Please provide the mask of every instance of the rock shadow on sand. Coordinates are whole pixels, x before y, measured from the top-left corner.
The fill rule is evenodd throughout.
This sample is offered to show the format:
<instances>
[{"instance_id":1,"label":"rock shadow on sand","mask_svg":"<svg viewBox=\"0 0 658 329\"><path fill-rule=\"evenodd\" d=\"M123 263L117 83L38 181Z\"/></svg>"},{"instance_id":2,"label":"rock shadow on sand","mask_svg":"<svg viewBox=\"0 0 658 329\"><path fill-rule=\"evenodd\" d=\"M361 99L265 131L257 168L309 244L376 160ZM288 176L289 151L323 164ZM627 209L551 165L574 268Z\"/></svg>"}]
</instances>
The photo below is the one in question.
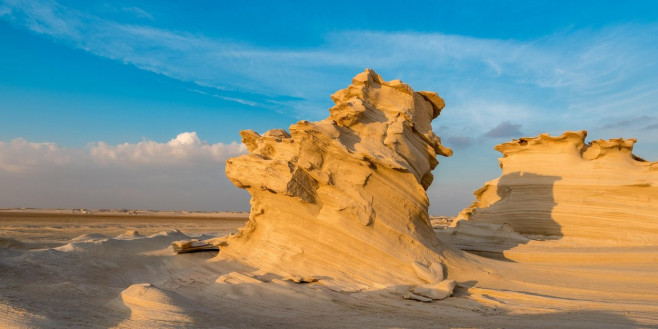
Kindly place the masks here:
<instances>
[{"instance_id":1,"label":"rock shadow on sand","mask_svg":"<svg viewBox=\"0 0 658 329\"><path fill-rule=\"evenodd\" d=\"M563 236L561 225L553 217L553 210L557 204L555 200L554 191L555 182L560 181L562 177L541 175L525 172L514 172L503 176L496 180L489 182L482 188L474 193L478 199L470 208L462 212L458 217L455 227L438 232L438 237L442 240L454 245L463 250L487 257L506 260L502 252L533 240L560 240Z\"/></svg>"}]
</instances>

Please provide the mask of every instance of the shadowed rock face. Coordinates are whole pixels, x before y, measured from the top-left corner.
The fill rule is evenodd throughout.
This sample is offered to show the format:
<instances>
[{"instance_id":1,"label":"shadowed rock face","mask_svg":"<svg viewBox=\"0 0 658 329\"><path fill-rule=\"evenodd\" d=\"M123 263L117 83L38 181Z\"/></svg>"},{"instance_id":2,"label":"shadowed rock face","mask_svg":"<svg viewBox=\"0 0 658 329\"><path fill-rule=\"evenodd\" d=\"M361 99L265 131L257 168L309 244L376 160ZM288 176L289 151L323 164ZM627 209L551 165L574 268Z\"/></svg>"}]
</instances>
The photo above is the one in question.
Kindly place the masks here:
<instances>
[{"instance_id":1,"label":"shadowed rock face","mask_svg":"<svg viewBox=\"0 0 658 329\"><path fill-rule=\"evenodd\" d=\"M250 130L242 131L241 136L250 153L227 161L226 172L231 181L251 194L251 216L245 228L227 241L228 245L220 253L221 257L231 257L263 270L296 277L321 276L354 288L370 288L401 284L437 283L444 279L440 245L429 223L426 191L433 179L431 170L437 166L436 155L451 156L451 150L442 146L439 139L432 131L431 121L439 115L444 105L443 100L434 92L415 92L407 85L397 80L385 81L369 68L356 76L350 86L331 95L335 103L327 119L317 122L301 121L289 127L290 133L280 129L271 130L262 135Z\"/></svg>"},{"instance_id":2,"label":"shadowed rock face","mask_svg":"<svg viewBox=\"0 0 658 329\"><path fill-rule=\"evenodd\" d=\"M586 131L567 132L555 138L543 133L535 138L524 138L495 146L503 155L499 162L503 172L500 178L488 182L474 194L478 200L459 214L458 219L511 225L517 232L530 236L538 235L543 239L588 239L590 245L602 245L617 244L633 246L658 245L658 162L648 162L633 155L632 150L635 139L624 139L598 140L585 144Z\"/></svg>"}]
</instances>

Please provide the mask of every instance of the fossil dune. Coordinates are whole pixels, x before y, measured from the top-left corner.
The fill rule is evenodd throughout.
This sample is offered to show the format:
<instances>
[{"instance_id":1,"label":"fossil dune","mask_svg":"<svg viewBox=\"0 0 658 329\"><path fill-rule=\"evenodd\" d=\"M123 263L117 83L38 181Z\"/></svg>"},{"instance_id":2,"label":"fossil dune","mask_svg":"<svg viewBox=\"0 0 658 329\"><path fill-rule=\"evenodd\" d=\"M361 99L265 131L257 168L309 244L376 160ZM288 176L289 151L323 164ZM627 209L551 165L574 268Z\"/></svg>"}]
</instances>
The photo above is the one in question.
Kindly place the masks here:
<instances>
[{"instance_id":1,"label":"fossil dune","mask_svg":"<svg viewBox=\"0 0 658 329\"><path fill-rule=\"evenodd\" d=\"M495 146L504 155L500 160L502 176L487 183L475 193L477 200L468 208L463 210L457 217L460 232L468 232L467 226L494 224L506 225L514 231L536 239L555 240L589 246L619 246L638 247L658 245L658 162L650 162L635 156L632 152L635 139L614 139L585 142L586 131L564 133L556 138L545 134L532 138L523 138Z\"/></svg>"},{"instance_id":2,"label":"fossil dune","mask_svg":"<svg viewBox=\"0 0 658 329\"><path fill-rule=\"evenodd\" d=\"M280 129L270 130L262 136L252 131L243 131L241 135L250 153L227 161L226 171L229 178L236 186L247 189L252 196L250 220L241 232L227 239L219 257L239 259L252 266L288 277L323 277L326 284L344 291L381 288L396 285L420 285L405 295L409 298L443 299L452 293L454 281L445 281L446 249L436 237L429 223L427 189L433 179L432 171L438 164L437 155L450 156L453 152L442 145L432 129L431 120L439 116L445 102L434 92L415 91L400 81L386 81L369 68L354 78L350 86L331 95L335 103L327 119L317 122L302 121L290 126L290 133Z\"/></svg>"}]
</instances>

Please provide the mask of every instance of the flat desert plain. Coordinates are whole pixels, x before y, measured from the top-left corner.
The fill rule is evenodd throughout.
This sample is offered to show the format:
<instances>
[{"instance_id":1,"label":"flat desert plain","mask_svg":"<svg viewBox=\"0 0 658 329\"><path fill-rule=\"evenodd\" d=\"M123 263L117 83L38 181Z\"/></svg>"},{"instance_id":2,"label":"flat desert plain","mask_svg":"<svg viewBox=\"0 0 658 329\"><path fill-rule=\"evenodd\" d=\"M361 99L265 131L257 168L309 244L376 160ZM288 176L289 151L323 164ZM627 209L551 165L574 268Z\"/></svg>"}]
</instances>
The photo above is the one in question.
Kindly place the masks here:
<instances>
[{"instance_id":1,"label":"flat desert plain","mask_svg":"<svg viewBox=\"0 0 658 329\"><path fill-rule=\"evenodd\" d=\"M384 287L374 290L341 292L329 288L321 277L317 282L297 283L235 262L218 259L216 251L176 254L171 247L173 241L219 237L234 232L245 223L248 214L127 211L0 210L0 328L181 328L251 328L256 327L321 328L658 328L658 247L606 247L590 248L553 241L532 241L516 245L500 252L482 251L463 243L464 234L453 234L447 218L433 218L432 223L439 239L447 245L469 249L468 254L490 269L493 279L484 284L473 281L458 282L452 297L428 303L403 299L400 287Z\"/></svg>"}]
</instances>

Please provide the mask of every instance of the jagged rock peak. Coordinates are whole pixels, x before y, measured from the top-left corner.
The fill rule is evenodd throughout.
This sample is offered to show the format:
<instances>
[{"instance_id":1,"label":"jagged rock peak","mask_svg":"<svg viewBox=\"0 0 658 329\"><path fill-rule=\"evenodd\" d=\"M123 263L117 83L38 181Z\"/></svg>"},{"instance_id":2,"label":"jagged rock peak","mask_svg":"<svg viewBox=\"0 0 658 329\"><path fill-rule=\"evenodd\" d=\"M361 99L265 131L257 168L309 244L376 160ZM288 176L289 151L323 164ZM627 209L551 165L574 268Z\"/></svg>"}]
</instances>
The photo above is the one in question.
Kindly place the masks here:
<instances>
[{"instance_id":1,"label":"jagged rock peak","mask_svg":"<svg viewBox=\"0 0 658 329\"><path fill-rule=\"evenodd\" d=\"M587 131L568 131L557 137L550 136L549 134L541 134L536 137L525 137L495 146L495 149L502 153L504 158L514 153L527 151L532 152L536 152L541 149L554 149L559 145L565 147L564 151L572 150L573 152L580 153L583 159L588 160L592 160L607 155L617 154L625 156L638 161L645 161L640 158L632 154L633 146L638 140L633 138L630 139L618 138L606 140L597 140L585 143Z\"/></svg>"}]
</instances>

